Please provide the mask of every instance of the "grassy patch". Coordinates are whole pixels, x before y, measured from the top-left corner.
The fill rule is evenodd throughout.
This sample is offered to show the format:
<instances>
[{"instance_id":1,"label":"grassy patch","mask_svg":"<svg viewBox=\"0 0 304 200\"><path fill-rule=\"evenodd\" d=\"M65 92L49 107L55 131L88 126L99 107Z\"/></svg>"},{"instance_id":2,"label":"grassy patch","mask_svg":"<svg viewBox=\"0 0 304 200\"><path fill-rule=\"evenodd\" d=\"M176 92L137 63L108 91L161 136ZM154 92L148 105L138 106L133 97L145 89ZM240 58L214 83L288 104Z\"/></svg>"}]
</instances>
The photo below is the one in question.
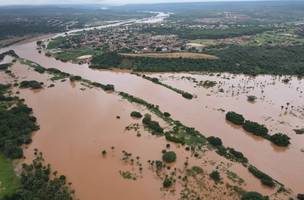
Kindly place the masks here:
<instances>
[{"instance_id":1,"label":"grassy patch","mask_svg":"<svg viewBox=\"0 0 304 200\"><path fill-rule=\"evenodd\" d=\"M20 183L19 184L19 180L14 171L11 161L7 159L1 154L0 155L0 194L0 198L14 194L18 188Z\"/></svg>"}]
</instances>

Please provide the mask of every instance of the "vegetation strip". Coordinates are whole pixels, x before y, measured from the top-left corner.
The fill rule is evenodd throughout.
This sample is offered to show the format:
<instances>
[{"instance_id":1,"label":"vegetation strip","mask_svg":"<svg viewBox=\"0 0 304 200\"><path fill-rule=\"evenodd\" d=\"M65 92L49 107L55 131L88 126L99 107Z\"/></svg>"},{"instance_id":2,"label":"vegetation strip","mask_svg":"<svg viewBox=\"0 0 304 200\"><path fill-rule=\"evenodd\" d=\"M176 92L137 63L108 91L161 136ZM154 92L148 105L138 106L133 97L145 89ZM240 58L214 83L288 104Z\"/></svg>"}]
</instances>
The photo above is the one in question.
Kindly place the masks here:
<instances>
[{"instance_id":1,"label":"vegetation strip","mask_svg":"<svg viewBox=\"0 0 304 200\"><path fill-rule=\"evenodd\" d=\"M179 89L173 87L167 84L160 82L158 78L154 77L150 77L146 75L142 75L138 73L131 73L134 74L143 78L152 82L163 86L177 93L182 95L184 98L188 99L192 99L193 97L193 95L189 93Z\"/></svg>"},{"instance_id":2,"label":"vegetation strip","mask_svg":"<svg viewBox=\"0 0 304 200\"><path fill-rule=\"evenodd\" d=\"M276 133L272 135L268 134L269 131L268 130L265 126L258 123L247 120L243 117L243 115L236 113L231 111L226 113L226 120L236 125L239 125L243 127L243 129L257 136L263 137L264 138L268 140L274 144L279 146L286 147L290 144L290 139L286 134L280 133Z\"/></svg>"}]
</instances>

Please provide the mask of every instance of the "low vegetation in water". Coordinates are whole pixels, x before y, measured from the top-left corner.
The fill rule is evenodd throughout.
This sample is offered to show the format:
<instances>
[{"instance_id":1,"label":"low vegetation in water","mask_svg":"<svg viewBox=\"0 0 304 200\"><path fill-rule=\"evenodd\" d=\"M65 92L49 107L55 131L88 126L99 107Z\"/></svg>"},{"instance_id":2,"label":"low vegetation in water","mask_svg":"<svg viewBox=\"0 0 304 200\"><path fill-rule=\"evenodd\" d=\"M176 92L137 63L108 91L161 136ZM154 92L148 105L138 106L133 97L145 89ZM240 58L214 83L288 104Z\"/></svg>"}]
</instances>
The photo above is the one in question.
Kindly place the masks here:
<instances>
[{"instance_id":1,"label":"low vegetation in water","mask_svg":"<svg viewBox=\"0 0 304 200\"><path fill-rule=\"evenodd\" d=\"M261 195L260 193L256 192L246 192L242 195L241 200L269 200L269 197Z\"/></svg>"},{"instance_id":2,"label":"low vegetation in water","mask_svg":"<svg viewBox=\"0 0 304 200\"><path fill-rule=\"evenodd\" d=\"M237 125L242 125L243 129L257 136L263 137L264 138L270 141L274 144L278 146L287 147L290 143L290 138L285 134L281 133L277 133L272 135L268 134L268 130L265 126L258 123L247 120L240 114L233 112L229 112L227 113L226 114L226 120L227 120Z\"/></svg>"},{"instance_id":3,"label":"low vegetation in water","mask_svg":"<svg viewBox=\"0 0 304 200\"><path fill-rule=\"evenodd\" d=\"M243 124L245 120L245 119L242 115L231 111L232 112L227 112L226 115L226 120L227 120L237 125L243 125Z\"/></svg>"},{"instance_id":4,"label":"low vegetation in water","mask_svg":"<svg viewBox=\"0 0 304 200\"><path fill-rule=\"evenodd\" d=\"M134 112L131 112L130 116L136 118L142 118L142 114L141 113L137 111L132 111Z\"/></svg>"},{"instance_id":5,"label":"low vegetation in water","mask_svg":"<svg viewBox=\"0 0 304 200\"><path fill-rule=\"evenodd\" d=\"M26 88L37 89L41 89L43 84L43 83L33 80L28 81L26 80L21 82L20 81L20 86L18 87L22 88Z\"/></svg>"},{"instance_id":6,"label":"low vegetation in water","mask_svg":"<svg viewBox=\"0 0 304 200\"><path fill-rule=\"evenodd\" d=\"M274 181L271 177L259 170L255 167L251 165L248 168L249 172L253 174L256 178L260 179L261 183L266 186L270 187L274 187L275 186L275 182Z\"/></svg>"},{"instance_id":7,"label":"low vegetation in water","mask_svg":"<svg viewBox=\"0 0 304 200\"><path fill-rule=\"evenodd\" d=\"M0 71L4 71L8 70L8 68L13 64L9 63L4 63L6 64L0 64Z\"/></svg>"},{"instance_id":8,"label":"low vegetation in water","mask_svg":"<svg viewBox=\"0 0 304 200\"><path fill-rule=\"evenodd\" d=\"M138 76L140 76L145 79L153 82L154 83L161 85L177 93L182 95L184 98L188 99L192 99L193 97L193 95L187 92L173 87L167 84L160 82L158 78L154 77L150 77L146 75L142 75L142 76L138 73L132 73Z\"/></svg>"},{"instance_id":9,"label":"low vegetation in water","mask_svg":"<svg viewBox=\"0 0 304 200\"><path fill-rule=\"evenodd\" d=\"M162 135L163 133L163 129L159 124L157 121L153 121L150 114L145 114L145 115L142 121L145 127L146 127L152 131L152 134L158 135Z\"/></svg>"},{"instance_id":10,"label":"low vegetation in water","mask_svg":"<svg viewBox=\"0 0 304 200\"><path fill-rule=\"evenodd\" d=\"M177 157L175 152L171 151L170 151L163 153L162 158L163 161L167 163L171 163L175 162Z\"/></svg>"},{"instance_id":11,"label":"low vegetation in water","mask_svg":"<svg viewBox=\"0 0 304 200\"><path fill-rule=\"evenodd\" d=\"M220 173L216 170L213 171L209 174L210 178L216 182L216 183L220 181L221 180Z\"/></svg>"}]
</instances>

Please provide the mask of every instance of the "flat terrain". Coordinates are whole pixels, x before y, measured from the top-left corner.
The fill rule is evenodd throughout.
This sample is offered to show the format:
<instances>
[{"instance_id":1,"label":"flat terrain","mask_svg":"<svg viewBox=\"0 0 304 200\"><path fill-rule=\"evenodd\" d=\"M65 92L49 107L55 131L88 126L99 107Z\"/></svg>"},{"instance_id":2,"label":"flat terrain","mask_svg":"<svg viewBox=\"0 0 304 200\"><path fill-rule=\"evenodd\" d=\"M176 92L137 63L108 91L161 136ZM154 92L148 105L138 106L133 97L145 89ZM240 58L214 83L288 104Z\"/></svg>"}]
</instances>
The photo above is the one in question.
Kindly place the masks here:
<instances>
[{"instance_id":1,"label":"flat terrain","mask_svg":"<svg viewBox=\"0 0 304 200\"><path fill-rule=\"evenodd\" d=\"M159 58L182 58L195 59L199 59L214 60L219 58L217 57L212 55L201 53L182 52L181 52L175 52L171 53L147 53L135 54L125 53L121 53L121 55L129 57L142 57Z\"/></svg>"}]
</instances>

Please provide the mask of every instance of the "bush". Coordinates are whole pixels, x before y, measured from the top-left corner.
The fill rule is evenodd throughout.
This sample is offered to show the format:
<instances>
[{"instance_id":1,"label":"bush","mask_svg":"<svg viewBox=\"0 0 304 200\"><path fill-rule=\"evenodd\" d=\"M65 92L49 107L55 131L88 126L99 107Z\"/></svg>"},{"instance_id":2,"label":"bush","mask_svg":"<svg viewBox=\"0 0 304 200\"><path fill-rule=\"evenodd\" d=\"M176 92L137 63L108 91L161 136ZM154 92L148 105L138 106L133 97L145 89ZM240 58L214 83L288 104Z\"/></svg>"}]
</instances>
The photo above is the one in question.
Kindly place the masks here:
<instances>
[{"instance_id":1,"label":"bush","mask_svg":"<svg viewBox=\"0 0 304 200\"><path fill-rule=\"evenodd\" d=\"M42 88L42 84L37 81L33 80L29 81L23 81L21 82L19 87L21 88L25 88L38 89Z\"/></svg>"},{"instance_id":2,"label":"bush","mask_svg":"<svg viewBox=\"0 0 304 200\"><path fill-rule=\"evenodd\" d=\"M275 185L275 184L272 178L266 174L262 172L253 166L251 164L248 168L249 172L253 174L256 178L260 179L260 180L262 184L270 187L274 187Z\"/></svg>"},{"instance_id":3,"label":"bush","mask_svg":"<svg viewBox=\"0 0 304 200\"><path fill-rule=\"evenodd\" d=\"M220 173L216 170L213 171L209 174L210 178L216 182L219 182L221 180Z\"/></svg>"},{"instance_id":4,"label":"bush","mask_svg":"<svg viewBox=\"0 0 304 200\"><path fill-rule=\"evenodd\" d=\"M193 97L193 95L189 93L186 92L182 94L183 97L187 99L192 99Z\"/></svg>"},{"instance_id":5,"label":"bush","mask_svg":"<svg viewBox=\"0 0 304 200\"><path fill-rule=\"evenodd\" d=\"M163 186L164 188L168 188L172 186L172 180L168 178L166 178L163 182Z\"/></svg>"},{"instance_id":6,"label":"bush","mask_svg":"<svg viewBox=\"0 0 304 200\"><path fill-rule=\"evenodd\" d=\"M232 112L228 112L226 115L226 120L227 120L237 125L243 125L243 124L245 120L245 119L242 115L231 111Z\"/></svg>"},{"instance_id":7,"label":"bush","mask_svg":"<svg viewBox=\"0 0 304 200\"><path fill-rule=\"evenodd\" d=\"M256 96L250 95L251 96L247 96L247 101L251 102L255 102L257 98Z\"/></svg>"},{"instance_id":8,"label":"bush","mask_svg":"<svg viewBox=\"0 0 304 200\"><path fill-rule=\"evenodd\" d=\"M151 116L152 115L146 114L145 115L142 121L145 126L146 127L150 129L151 129L152 133L155 134L159 134L157 135L163 134L163 128L161 127L160 126L158 122L154 121L152 121Z\"/></svg>"},{"instance_id":9,"label":"bush","mask_svg":"<svg viewBox=\"0 0 304 200\"><path fill-rule=\"evenodd\" d=\"M70 79L70 81L79 81L83 78L80 76L71 76Z\"/></svg>"},{"instance_id":10,"label":"bush","mask_svg":"<svg viewBox=\"0 0 304 200\"><path fill-rule=\"evenodd\" d=\"M297 197L298 200L304 200L304 194L298 194Z\"/></svg>"},{"instance_id":11,"label":"bush","mask_svg":"<svg viewBox=\"0 0 304 200\"><path fill-rule=\"evenodd\" d=\"M176 153L172 151L167 151L169 152L165 152L162 157L162 160L167 163L172 163L176 161Z\"/></svg>"},{"instance_id":12,"label":"bush","mask_svg":"<svg viewBox=\"0 0 304 200\"><path fill-rule=\"evenodd\" d=\"M258 123L247 120L246 120L244 124L243 125L244 130L245 130L258 136L267 137L268 133L268 129L263 125L258 124Z\"/></svg>"},{"instance_id":13,"label":"bush","mask_svg":"<svg viewBox=\"0 0 304 200\"><path fill-rule=\"evenodd\" d=\"M222 146L222 142L220 138L212 136L211 136L207 138L208 142L212 145L216 147L221 146Z\"/></svg>"},{"instance_id":14,"label":"bush","mask_svg":"<svg viewBox=\"0 0 304 200\"><path fill-rule=\"evenodd\" d=\"M269 198L267 198L262 196L260 193L256 192L247 192L243 194L241 198L241 200L265 200Z\"/></svg>"},{"instance_id":15,"label":"bush","mask_svg":"<svg viewBox=\"0 0 304 200\"><path fill-rule=\"evenodd\" d=\"M140 112L134 111L132 112L131 112L130 116L136 118L141 118L142 116L142 114Z\"/></svg>"},{"instance_id":16,"label":"bush","mask_svg":"<svg viewBox=\"0 0 304 200\"><path fill-rule=\"evenodd\" d=\"M247 163L248 161L248 159L244 156L242 152L236 151L235 149L231 148L227 148L229 151L236 159L237 160L243 163Z\"/></svg>"},{"instance_id":17,"label":"bush","mask_svg":"<svg viewBox=\"0 0 304 200\"><path fill-rule=\"evenodd\" d=\"M164 116L166 117L170 117L171 116L170 113L166 112L164 112Z\"/></svg>"},{"instance_id":18,"label":"bush","mask_svg":"<svg viewBox=\"0 0 304 200\"><path fill-rule=\"evenodd\" d=\"M290 138L285 134L279 133L277 133L271 136L270 137L270 141L275 144L279 146L287 147L290 143Z\"/></svg>"}]
</instances>

